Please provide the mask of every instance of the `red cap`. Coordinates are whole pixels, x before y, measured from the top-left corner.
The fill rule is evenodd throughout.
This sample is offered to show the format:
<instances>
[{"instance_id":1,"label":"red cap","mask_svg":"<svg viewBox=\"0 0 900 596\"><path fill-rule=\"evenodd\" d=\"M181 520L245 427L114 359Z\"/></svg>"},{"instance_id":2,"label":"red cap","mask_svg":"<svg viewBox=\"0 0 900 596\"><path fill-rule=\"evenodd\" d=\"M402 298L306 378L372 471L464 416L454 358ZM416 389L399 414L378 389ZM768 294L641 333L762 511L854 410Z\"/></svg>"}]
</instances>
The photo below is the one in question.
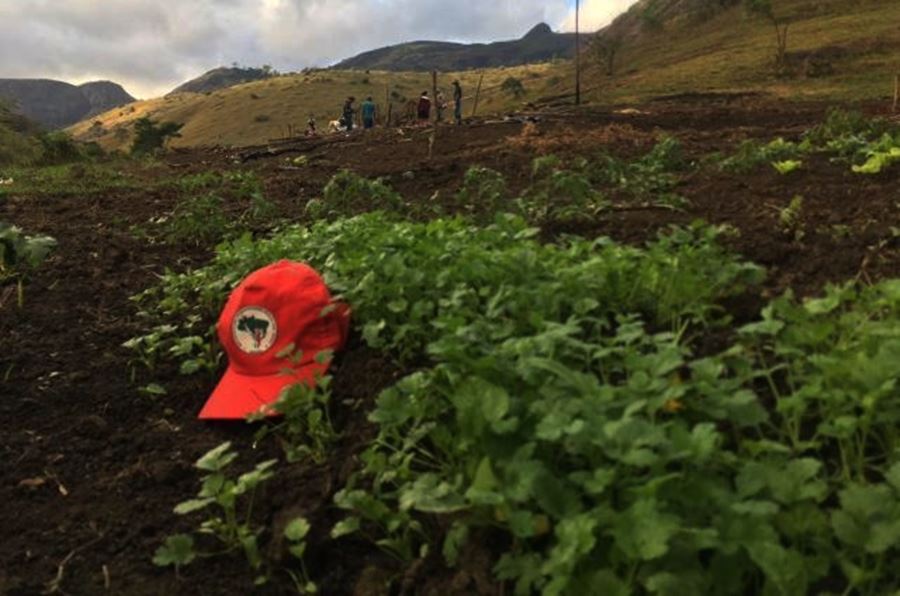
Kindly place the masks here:
<instances>
[{"instance_id":1,"label":"red cap","mask_svg":"<svg viewBox=\"0 0 900 596\"><path fill-rule=\"evenodd\" d=\"M199 419L242 419L275 402L286 387L300 383L313 386L318 378L326 372L330 361L317 362L317 356L324 351L334 352L343 347L349 325L349 309L344 304L334 303L321 277L309 265L283 260L253 272L232 292L217 324L218 335L229 360L228 369L199 414Z\"/></svg>"}]
</instances>

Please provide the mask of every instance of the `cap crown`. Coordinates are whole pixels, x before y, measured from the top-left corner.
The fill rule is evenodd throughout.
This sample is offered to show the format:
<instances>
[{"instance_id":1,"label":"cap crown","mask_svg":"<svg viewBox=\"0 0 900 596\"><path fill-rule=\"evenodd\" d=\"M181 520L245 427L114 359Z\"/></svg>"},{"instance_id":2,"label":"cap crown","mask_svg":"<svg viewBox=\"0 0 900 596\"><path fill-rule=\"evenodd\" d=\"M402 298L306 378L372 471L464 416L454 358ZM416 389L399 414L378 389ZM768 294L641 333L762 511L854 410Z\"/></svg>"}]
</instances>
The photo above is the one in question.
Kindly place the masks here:
<instances>
[{"instance_id":1,"label":"cap crown","mask_svg":"<svg viewBox=\"0 0 900 596\"><path fill-rule=\"evenodd\" d=\"M304 264L283 260L258 270L247 277L232 293L218 321L217 332L233 370L240 375L256 376L275 375L287 368L295 368L314 361L321 351L338 349L343 344L343 330L330 311L334 308L331 296L323 280L312 268Z\"/></svg>"}]
</instances>

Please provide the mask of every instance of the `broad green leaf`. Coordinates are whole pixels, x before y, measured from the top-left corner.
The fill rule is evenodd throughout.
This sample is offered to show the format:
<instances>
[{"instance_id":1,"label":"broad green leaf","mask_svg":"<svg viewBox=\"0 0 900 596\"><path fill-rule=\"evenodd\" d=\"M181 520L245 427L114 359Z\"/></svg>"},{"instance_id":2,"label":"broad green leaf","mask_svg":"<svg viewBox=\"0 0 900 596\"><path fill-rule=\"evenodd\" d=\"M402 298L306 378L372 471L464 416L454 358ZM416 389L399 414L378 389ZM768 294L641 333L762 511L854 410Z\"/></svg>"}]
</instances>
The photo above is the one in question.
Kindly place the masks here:
<instances>
[{"instance_id":1,"label":"broad green leaf","mask_svg":"<svg viewBox=\"0 0 900 596\"><path fill-rule=\"evenodd\" d=\"M896 490L900 497L900 463L896 463L890 468L885 475L885 478L890 485Z\"/></svg>"},{"instance_id":2,"label":"broad green leaf","mask_svg":"<svg viewBox=\"0 0 900 596\"><path fill-rule=\"evenodd\" d=\"M184 534L175 535L167 537L163 545L158 548L153 558L153 563L158 566L164 566L173 565L177 567L187 565L195 559L196 555L194 548L194 540L192 536Z\"/></svg>"},{"instance_id":3,"label":"broad green leaf","mask_svg":"<svg viewBox=\"0 0 900 596\"><path fill-rule=\"evenodd\" d=\"M629 596L633 593L626 582L619 578L613 571L605 569L592 571L576 576L569 585L566 593L574 595Z\"/></svg>"},{"instance_id":4,"label":"broad green leaf","mask_svg":"<svg viewBox=\"0 0 900 596\"><path fill-rule=\"evenodd\" d=\"M623 513L618 516L615 522L613 532L617 545L629 558L647 561L658 558L666 554L669 548L668 543L680 528L681 523L677 516L660 511L658 503L653 499L642 499L637 501Z\"/></svg>"},{"instance_id":5,"label":"broad green leaf","mask_svg":"<svg viewBox=\"0 0 900 596\"><path fill-rule=\"evenodd\" d=\"M360 519L357 517L348 517L338 522L332 529L330 533L331 538L335 539L357 532L360 527Z\"/></svg>"},{"instance_id":6,"label":"broad green leaf","mask_svg":"<svg viewBox=\"0 0 900 596\"><path fill-rule=\"evenodd\" d=\"M194 465L201 470L217 472L223 469L236 459L237 455L235 452L231 452L231 441L223 443L217 447L211 450L200 458Z\"/></svg>"},{"instance_id":7,"label":"broad green leaf","mask_svg":"<svg viewBox=\"0 0 900 596\"><path fill-rule=\"evenodd\" d=\"M201 499L193 499L179 503L173 510L175 514L184 515L204 509L216 500L212 498L205 498Z\"/></svg>"},{"instance_id":8,"label":"broad green leaf","mask_svg":"<svg viewBox=\"0 0 900 596\"><path fill-rule=\"evenodd\" d=\"M296 542L305 539L309 532L311 526L307 520L302 517L297 517L284 527L284 535L289 541Z\"/></svg>"},{"instance_id":9,"label":"broad green leaf","mask_svg":"<svg viewBox=\"0 0 900 596\"><path fill-rule=\"evenodd\" d=\"M467 543L469 535L469 526L462 522L456 520L447 533L443 544L442 553L448 565L453 568L456 565L460 551Z\"/></svg>"},{"instance_id":10,"label":"broad green leaf","mask_svg":"<svg viewBox=\"0 0 900 596\"><path fill-rule=\"evenodd\" d=\"M406 485L400 490L399 505L402 510L414 509L420 511L431 513L449 513L461 510L467 507L465 500L459 493L456 487L436 474L423 474L413 482Z\"/></svg>"},{"instance_id":11,"label":"broad green leaf","mask_svg":"<svg viewBox=\"0 0 900 596\"><path fill-rule=\"evenodd\" d=\"M763 542L756 544L749 545L747 549L752 559L763 571L767 580L777 593L783 596L794 596L800 594L806 594L809 582L804 559L798 552L786 549L777 543L769 542Z\"/></svg>"}]
</instances>

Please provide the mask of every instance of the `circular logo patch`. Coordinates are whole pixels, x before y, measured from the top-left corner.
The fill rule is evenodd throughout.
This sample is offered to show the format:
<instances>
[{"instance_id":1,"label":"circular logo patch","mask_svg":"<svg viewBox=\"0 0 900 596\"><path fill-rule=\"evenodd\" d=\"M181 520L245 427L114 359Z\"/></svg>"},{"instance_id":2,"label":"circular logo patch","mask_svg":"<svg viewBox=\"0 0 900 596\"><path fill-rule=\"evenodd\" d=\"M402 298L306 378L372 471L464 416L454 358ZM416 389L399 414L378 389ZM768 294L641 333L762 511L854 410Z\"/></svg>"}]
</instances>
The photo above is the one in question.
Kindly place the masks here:
<instances>
[{"instance_id":1,"label":"circular logo patch","mask_svg":"<svg viewBox=\"0 0 900 596\"><path fill-rule=\"evenodd\" d=\"M256 306L244 307L238 312L233 321L232 330L234 340L239 349L248 354L258 354L269 350L274 344L277 338L277 327L276 322L272 314L264 308Z\"/></svg>"}]
</instances>

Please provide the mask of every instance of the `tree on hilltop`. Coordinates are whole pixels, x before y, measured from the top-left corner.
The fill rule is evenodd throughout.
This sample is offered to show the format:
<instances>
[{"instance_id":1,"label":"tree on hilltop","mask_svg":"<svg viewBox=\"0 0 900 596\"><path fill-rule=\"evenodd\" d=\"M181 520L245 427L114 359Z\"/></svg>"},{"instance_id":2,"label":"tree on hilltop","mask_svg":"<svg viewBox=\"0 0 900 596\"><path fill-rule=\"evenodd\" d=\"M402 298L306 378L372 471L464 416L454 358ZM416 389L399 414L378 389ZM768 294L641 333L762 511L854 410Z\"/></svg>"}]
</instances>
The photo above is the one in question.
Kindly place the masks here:
<instances>
[{"instance_id":1,"label":"tree on hilltop","mask_svg":"<svg viewBox=\"0 0 900 596\"><path fill-rule=\"evenodd\" d=\"M767 20L773 25L776 35L776 43L775 66L777 74L782 74L786 71L787 39L790 21L778 13L776 3L780 0L744 0L744 6L748 13L754 16L761 17Z\"/></svg>"}]
</instances>

